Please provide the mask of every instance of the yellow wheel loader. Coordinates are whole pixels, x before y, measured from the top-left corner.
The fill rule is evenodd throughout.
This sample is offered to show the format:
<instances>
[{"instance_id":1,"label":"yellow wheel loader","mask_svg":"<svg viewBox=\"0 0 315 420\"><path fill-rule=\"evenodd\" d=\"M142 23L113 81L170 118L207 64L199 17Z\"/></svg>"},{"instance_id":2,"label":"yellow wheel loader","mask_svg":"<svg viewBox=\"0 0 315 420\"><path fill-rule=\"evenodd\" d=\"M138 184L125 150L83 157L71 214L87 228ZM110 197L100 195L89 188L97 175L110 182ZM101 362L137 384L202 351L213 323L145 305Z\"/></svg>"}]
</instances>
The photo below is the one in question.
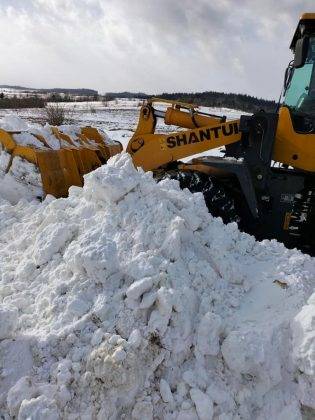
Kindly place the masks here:
<instances>
[{"instance_id":1,"label":"yellow wheel loader","mask_svg":"<svg viewBox=\"0 0 315 420\"><path fill-rule=\"evenodd\" d=\"M127 147L135 165L147 171L153 171L157 179L172 178L179 180L181 187L189 189L193 192L202 192L210 212L216 216L221 216L225 222L237 221L241 229L255 235L258 239L275 238L283 242L290 247L299 247L311 254L315 253L315 42L315 13L305 13L300 19L290 47L294 54L294 59L289 65L285 74L283 102L274 113L260 111L251 116L245 115L236 120L226 121L226 117L212 115L200 112L192 105L171 101L165 111L153 105L162 100L153 99L142 107L137 128ZM162 134L155 133L157 118L162 118L165 124L175 125L186 129L174 133ZM186 161L188 157L224 146L224 157L202 156Z\"/></svg>"}]
</instances>

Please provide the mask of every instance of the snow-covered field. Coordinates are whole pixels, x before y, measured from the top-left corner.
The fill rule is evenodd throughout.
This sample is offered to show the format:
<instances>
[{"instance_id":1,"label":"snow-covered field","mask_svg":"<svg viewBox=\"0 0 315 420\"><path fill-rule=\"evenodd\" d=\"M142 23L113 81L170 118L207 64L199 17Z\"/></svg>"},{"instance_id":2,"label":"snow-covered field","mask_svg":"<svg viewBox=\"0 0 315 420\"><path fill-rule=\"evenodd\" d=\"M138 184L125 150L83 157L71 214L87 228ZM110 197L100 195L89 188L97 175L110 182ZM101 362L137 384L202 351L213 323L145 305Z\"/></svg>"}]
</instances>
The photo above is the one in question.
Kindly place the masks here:
<instances>
[{"instance_id":1,"label":"snow-covered field","mask_svg":"<svg viewBox=\"0 0 315 420\"><path fill-rule=\"evenodd\" d=\"M68 199L48 198L42 202L22 200L14 206L0 196L0 417L7 419L91 419L248 420L294 420L315 418L315 260L295 250L290 251L275 241L256 242L253 237L239 232L235 224L226 225L209 215L201 195L180 190L176 181L166 180L156 184L149 173L137 172L127 154L121 154L111 159L109 163L86 176L84 188L72 187ZM88 113L77 124L88 121L117 137L129 133L137 120L137 108L125 108L126 114L116 108Z\"/></svg>"},{"instance_id":2,"label":"snow-covered field","mask_svg":"<svg viewBox=\"0 0 315 420\"><path fill-rule=\"evenodd\" d=\"M113 140L117 140L121 142L126 146L138 122L139 112L142 102L141 100L137 99L126 100L122 99L108 102L106 107L102 102L82 102L64 103L58 104L68 110L68 116L74 124L82 126L89 125L105 130ZM0 109L0 119L8 115L8 112L24 119L29 123L37 124L42 123L45 118L45 112L41 109L32 109L6 110ZM237 118L241 115L241 111L231 110L223 108L201 108L202 111L206 111L220 115L224 115L232 119ZM159 121L157 127L157 131L166 131L170 132L179 129L173 126L168 126Z\"/></svg>"},{"instance_id":3,"label":"snow-covered field","mask_svg":"<svg viewBox=\"0 0 315 420\"><path fill-rule=\"evenodd\" d=\"M118 105L114 101L105 108L101 102L79 103L72 103L60 104L68 110L68 117L72 123L82 126L89 125L106 130L112 138L122 141L126 144L131 136L137 121L139 110L138 105L139 101L120 101ZM0 109L0 119L6 116L10 113L24 119L29 123L36 125L43 122L45 118L45 111L42 109L32 109L6 110Z\"/></svg>"}]
</instances>

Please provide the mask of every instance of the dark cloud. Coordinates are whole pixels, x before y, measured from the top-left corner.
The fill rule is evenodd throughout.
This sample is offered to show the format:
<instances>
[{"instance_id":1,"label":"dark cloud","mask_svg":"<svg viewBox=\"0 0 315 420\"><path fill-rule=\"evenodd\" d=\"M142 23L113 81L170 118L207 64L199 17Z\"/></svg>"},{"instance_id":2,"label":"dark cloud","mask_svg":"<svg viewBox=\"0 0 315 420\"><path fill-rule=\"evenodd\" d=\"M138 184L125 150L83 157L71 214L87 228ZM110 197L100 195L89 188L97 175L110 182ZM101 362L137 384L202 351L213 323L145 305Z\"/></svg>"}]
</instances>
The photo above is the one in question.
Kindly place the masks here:
<instances>
[{"instance_id":1,"label":"dark cloud","mask_svg":"<svg viewBox=\"0 0 315 420\"><path fill-rule=\"evenodd\" d=\"M1 29L0 55L7 58L0 67L0 82L7 83L41 86L79 86L94 87L101 91L120 90L138 90L150 92L211 90L243 92L260 96L277 98L280 93L284 69L291 56L288 47L300 13L312 10L313 0L284 0L275 2L271 0L221 0L217 2L205 0L59 0L0 0L0 24Z\"/></svg>"}]
</instances>

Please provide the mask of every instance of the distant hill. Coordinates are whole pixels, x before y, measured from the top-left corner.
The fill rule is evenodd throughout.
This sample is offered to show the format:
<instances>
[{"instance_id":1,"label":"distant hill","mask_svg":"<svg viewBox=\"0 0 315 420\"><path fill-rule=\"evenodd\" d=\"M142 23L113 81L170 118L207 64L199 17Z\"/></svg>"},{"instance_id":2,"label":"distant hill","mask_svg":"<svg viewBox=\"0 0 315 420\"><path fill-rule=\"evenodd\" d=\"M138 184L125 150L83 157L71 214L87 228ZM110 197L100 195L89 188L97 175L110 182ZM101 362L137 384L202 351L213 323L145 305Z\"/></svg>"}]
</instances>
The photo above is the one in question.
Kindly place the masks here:
<instances>
[{"instance_id":1,"label":"distant hill","mask_svg":"<svg viewBox=\"0 0 315 420\"><path fill-rule=\"evenodd\" d=\"M143 99L147 99L155 95L151 95L141 92L134 92L124 91L122 92L108 92L104 95L108 98L125 98L130 99L134 98Z\"/></svg>"},{"instance_id":2,"label":"distant hill","mask_svg":"<svg viewBox=\"0 0 315 420\"><path fill-rule=\"evenodd\" d=\"M29 90L29 88L19 86L5 85L0 85L0 89L6 89L21 90ZM30 90L32 90L31 88Z\"/></svg>"},{"instance_id":3,"label":"distant hill","mask_svg":"<svg viewBox=\"0 0 315 420\"><path fill-rule=\"evenodd\" d=\"M0 85L0 89L5 89L19 91L34 93L43 94L54 94L52 93L61 94L81 96L91 96L98 95L98 91L92 89L80 88L51 88L47 89L43 88L31 88L19 86L5 85Z\"/></svg>"}]
</instances>

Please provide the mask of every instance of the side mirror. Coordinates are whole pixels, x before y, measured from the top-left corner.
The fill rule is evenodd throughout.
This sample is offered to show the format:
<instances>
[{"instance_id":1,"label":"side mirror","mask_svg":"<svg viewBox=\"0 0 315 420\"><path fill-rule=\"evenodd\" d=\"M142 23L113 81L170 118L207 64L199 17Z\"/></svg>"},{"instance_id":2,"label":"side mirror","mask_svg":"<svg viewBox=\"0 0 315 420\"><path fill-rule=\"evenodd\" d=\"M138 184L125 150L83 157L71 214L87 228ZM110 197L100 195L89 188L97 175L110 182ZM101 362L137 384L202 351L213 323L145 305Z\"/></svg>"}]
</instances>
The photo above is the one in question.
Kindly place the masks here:
<instances>
[{"instance_id":1,"label":"side mirror","mask_svg":"<svg viewBox=\"0 0 315 420\"><path fill-rule=\"evenodd\" d=\"M309 37L305 36L296 41L295 49L295 53L293 67L296 68L300 68L304 66L307 57L308 51L309 41Z\"/></svg>"}]
</instances>

